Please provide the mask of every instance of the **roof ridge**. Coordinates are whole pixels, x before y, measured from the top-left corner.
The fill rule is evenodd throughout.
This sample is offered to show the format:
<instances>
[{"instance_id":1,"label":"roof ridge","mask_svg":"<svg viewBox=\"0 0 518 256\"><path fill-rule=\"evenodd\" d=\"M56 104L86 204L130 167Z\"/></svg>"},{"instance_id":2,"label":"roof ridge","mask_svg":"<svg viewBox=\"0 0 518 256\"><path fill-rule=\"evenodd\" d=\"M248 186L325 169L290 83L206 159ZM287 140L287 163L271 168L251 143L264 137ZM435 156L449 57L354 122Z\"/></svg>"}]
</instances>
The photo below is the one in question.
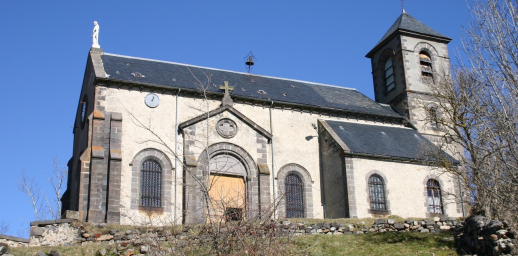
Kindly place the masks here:
<instances>
[{"instance_id":1,"label":"roof ridge","mask_svg":"<svg viewBox=\"0 0 518 256\"><path fill-rule=\"evenodd\" d=\"M228 72L244 75L249 75L280 80L298 82L316 85L344 89L358 91L357 89L353 88L326 84L307 81L294 79L283 78L271 76L251 74L248 73L229 70L214 68L194 65L169 61L159 60L147 58L136 57L124 55L109 53L104 52L101 54L110 56L121 57L131 59L136 59L141 60L158 62L163 63L180 65L198 68L200 68L219 71Z\"/></svg>"},{"instance_id":2,"label":"roof ridge","mask_svg":"<svg viewBox=\"0 0 518 256\"><path fill-rule=\"evenodd\" d=\"M405 129L414 130L414 129L407 127L403 125L392 125L380 123L381 124L376 123L360 122L354 122L347 120L326 119L325 119L322 119L327 122L328 121L344 123L348 123L356 125L366 125L377 126L388 127L398 129Z\"/></svg>"},{"instance_id":3,"label":"roof ridge","mask_svg":"<svg viewBox=\"0 0 518 256\"><path fill-rule=\"evenodd\" d=\"M407 13L405 12L400 15L392 25L386 32L377 44L377 45L381 43L398 29L401 25L403 15Z\"/></svg>"}]
</instances>

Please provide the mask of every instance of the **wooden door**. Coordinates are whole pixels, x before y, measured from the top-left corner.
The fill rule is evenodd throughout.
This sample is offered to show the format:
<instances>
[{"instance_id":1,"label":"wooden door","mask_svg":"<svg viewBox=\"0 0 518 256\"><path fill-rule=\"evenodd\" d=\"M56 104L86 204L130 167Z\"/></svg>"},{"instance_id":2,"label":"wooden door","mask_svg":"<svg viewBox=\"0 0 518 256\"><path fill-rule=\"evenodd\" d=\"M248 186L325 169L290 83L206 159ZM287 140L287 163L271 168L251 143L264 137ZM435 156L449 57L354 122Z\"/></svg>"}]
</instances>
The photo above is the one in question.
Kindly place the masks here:
<instances>
[{"instance_id":1,"label":"wooden door","mask_svg":"<svg viewBox=\"0 0 518 256\"><path fill-rule=\"evenodd\" d=\"M245 192L246 192L244 178L237 176L231 176L215 174L211 174L210 181L209 194L211 206L211 217L214 222L218 222L236 220L240 220L244 218L245 212L246 199Z\"/></svg>"}]
</instances>

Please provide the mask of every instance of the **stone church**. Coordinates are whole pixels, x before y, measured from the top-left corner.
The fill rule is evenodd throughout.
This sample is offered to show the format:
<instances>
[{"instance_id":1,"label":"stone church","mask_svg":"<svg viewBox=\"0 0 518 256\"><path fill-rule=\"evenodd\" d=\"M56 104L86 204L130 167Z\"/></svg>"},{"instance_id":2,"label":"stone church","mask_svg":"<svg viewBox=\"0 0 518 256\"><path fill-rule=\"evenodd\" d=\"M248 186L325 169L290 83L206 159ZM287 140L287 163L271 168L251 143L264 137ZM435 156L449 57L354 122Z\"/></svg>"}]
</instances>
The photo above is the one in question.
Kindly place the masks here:
<instances>
[{"instance_id":1,"label":"stone church","mask_svg":"<svg viewBox=\"0 0 518 256\"><path fill-rule=\"evenodd\" d=\"M461 192L457 177L430 166L430 158L423 153L425 148L437 148L434 143L439 140L440 128L423 118L430 112L419 107L423 101L433 107L433 102L427 102L430 91L426 84L434 79L435 71L442 67L449 69L448 44L450 39L403 12L389 30L366 56L371 60L375 95L375 101L351 88L245 73L107 53L95 46L89 51L74 127L73 155L68 164L69 172L67 190L62 198L63 210L78 211L82 220L96 223L103 222L126 224L204 223L210 220L251 220L258 217L279 219L296 217L313 218L359 218L395 215L403 217L463 216L463 206L455 200Z\"/></svg>"}]
</instances>

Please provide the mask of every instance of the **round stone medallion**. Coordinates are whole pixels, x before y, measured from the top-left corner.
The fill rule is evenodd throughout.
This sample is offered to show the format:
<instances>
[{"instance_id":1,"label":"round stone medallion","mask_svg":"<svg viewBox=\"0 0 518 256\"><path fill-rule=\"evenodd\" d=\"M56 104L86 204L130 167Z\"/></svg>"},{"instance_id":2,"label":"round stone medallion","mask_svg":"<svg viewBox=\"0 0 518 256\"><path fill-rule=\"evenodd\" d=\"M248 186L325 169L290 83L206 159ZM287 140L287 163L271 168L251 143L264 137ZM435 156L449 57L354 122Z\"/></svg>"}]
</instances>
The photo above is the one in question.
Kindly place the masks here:
<instances>
[{"instance_id":1,"label":"round stone medallion","mask_svg":"<svg viewBox=\"0 0 518 256\"><path fill-rule=\"evenodd\" d=\"M225 118L220 120L219 120L216 125L216 129L219 135L225 138L231 138L235 136L237 132L237 126L235 122L229 119Z\"/></svg>"}]
</instances>

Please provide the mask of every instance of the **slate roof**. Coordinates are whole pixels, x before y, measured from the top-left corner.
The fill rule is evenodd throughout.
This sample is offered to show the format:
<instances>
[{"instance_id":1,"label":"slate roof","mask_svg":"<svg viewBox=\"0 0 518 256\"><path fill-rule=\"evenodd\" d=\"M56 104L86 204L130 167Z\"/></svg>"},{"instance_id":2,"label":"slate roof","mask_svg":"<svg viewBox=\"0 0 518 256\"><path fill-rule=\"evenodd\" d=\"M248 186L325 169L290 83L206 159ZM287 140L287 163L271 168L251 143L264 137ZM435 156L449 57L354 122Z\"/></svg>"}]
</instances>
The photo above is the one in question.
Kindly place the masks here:
<instances>
[{"instance_id":1,"label":"slate roof","mask_svg":"<svg viewBox=\"0 0 518 256\"><path fill-rule=\"evenodd\" d=\"M244 98L257 100L274 101L276 105L283 104L292 104L303 105L328 109L335 109L358 113L395 118L404 118L395 112L382 106L355 89L273 77L222 70L176 63L103 53L101 57L104 70L109 80L163 87L178 88L197 91L200 87L196 85L196 78L203 82L207 81L206 75L210 76L211 84L208 89L209 93L223 95L223 91L219 90L219 85L223 85L223 81L228 81L229 85L236 88L229 94L234 98Z\"/></svg>"},{"instance_id":2,"label":"slate roof","mask_svg":"<svg viewBox=\"0 0 518 256\"><path fill-rule=\"evenodd\" d=\"M451 39L440 33L434 30L405 12L403 12L393 24L373 49L373 50L379 46L394 33L397 31L407 31L441 38L447 41L451 41ZM370 55L370 53L366 55Z\"/></svg>"},{"instance_id":3,"label":"slate roof","mask_svg":"<svg viewBox=\"0 0 518 256\"><path fill-rule=\"evenodd\" d=\"M415 130L409 128L395 127L337 121L325 120L330 127L347 146L351 153L374 156L412 160L432 160L424 156L424 152L428 150L440 150L436 146L427 139L421 135ZM441 152L454 163L459 162L444 152Z\"/></svg>"}]
</instances>

